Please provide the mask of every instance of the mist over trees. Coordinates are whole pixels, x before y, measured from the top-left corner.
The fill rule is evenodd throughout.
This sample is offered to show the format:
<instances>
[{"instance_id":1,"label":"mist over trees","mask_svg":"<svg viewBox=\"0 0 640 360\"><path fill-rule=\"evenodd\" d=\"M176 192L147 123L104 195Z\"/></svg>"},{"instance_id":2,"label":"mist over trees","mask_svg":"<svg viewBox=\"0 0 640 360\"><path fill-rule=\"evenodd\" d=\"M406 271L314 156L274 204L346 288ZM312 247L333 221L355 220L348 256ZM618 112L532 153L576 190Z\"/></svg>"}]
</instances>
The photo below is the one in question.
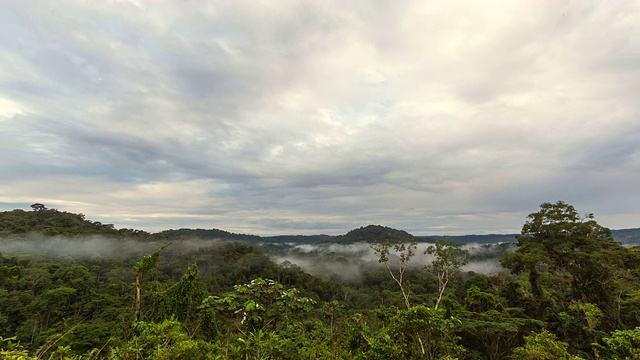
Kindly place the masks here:
<instances>
[{"instance_id":1,"label":"mist over trees","mask_svg":"<svg viewBox=\"0 0 640 360\"><path fill-rule=\"evenodd\" d=\"M48 208L43 204L33 204L30 211L16 210L0 213L0 359L507 359L639 359L640 342L640 247L615 240L616 232L633 242L633 230L613 232L597 223L593 214L584 214L562 201L543 204L525 220L521 233L510 242L483 244L473 237L463 244L450 237L418 238L406 232L377 225L366 226L336 237L326 235L265 237L232 233L215 229L182 229L151 233L88 220L84 216Z\"/></svg>"}]
</instances>

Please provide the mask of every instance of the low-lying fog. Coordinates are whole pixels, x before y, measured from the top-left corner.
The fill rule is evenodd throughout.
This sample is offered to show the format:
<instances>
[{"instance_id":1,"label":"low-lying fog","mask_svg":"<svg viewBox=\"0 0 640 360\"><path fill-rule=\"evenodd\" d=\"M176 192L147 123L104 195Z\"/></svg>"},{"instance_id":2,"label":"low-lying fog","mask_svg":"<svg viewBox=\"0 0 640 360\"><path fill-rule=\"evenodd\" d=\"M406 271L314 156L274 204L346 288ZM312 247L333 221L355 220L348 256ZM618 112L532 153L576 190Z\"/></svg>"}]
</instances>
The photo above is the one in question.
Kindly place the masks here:
<instances>
[{"instance_id":1,"label":"low-lying fog","mask_svg":"<svg viewBox=\"0 0 640 360\"><path fill-rule=\"evenodd\" d=\"M59 256L85 259L102 257L109 258L130 256L135 257L141 257L147 254L152 253L167 243L159 241L143 241L127 239L117 239L112 237L96 235L70 238L45 236L40 234L30 234L5 238L0 238L0 254L7 256ZM182 254L191 252L204 247L211 246L216 240L182 239L169 246L166 251Z\"/></svg>"},{"instance_id":2,"label":"low-lying fog","mask_svg":"<svg viewBox=\"0 0 640 360\"><path fill-rule=\"evenodd\" d=\"M368 243L339 244L331 243L305 244L265 242L252 245L264 249L275 263L285 266L297 266L306 272L325 279L331 278L347 282L360 282L364 269L382 266L378 261L378 257ZM101 236L74 238L53 237L34 234L17 237L0 239L0 253L6 256L23 255L32 255L63 256L77 258L87 258L140 257L158 250L165 243L157 241L145 242L126 239L117 239ZM469 262L461 270L490 275L506 270L498 263L502 256L515 250L514 243L504 243L500 244L466 244L461 247L468 253ZM166 251L179 254L185 254L211 245L221 240L181 239L170 246ZM409 266L416 269L431 263L433 256L423 253L430 243L419 243ZM389 258L391 262L397 261L397 257L392 254Z\"/></svg>"},{"instance_id":3,"label":"low-lying fog","mask_svg":"<svg viewBox=\"0 0 640 360\"><path fill-rule=\"evenodd\" d=\"M384 266L378 263L378 257L369 244L364 242L349 244L309 244L299 245L288 243L288 249L270 253L272 258L277 263L286 266L298 266L312 275L324 278L335 278L348 282L357 282L361 278L363 270L372 266ZM466 244L461 247L468 253L469 263L462 268L463 271L470 271L490 275L507 270L500 265L499 260L503 255L515 251L515 245L510 243L500 244ZM433 262L433 256L424 253L430 243L419 243L415 252L415 257L411 258L410 267L420 268ZM390 256L390 261L397 261L397 257Z\"/></svg>"}]
</instances>

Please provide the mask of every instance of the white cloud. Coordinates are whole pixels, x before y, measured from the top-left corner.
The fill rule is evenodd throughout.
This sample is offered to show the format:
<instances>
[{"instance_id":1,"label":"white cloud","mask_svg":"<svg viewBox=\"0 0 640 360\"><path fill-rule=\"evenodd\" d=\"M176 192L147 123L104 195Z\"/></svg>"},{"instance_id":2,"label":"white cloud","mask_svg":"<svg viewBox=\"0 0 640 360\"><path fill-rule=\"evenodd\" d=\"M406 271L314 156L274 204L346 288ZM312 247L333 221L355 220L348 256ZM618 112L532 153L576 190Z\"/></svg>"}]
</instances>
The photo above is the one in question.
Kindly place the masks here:
<instances>
[{"instance_id":1,"label":"white cloud","mask_svg":"<svg viewBox=\"0 0 640 360\"><path fill-rule=\"evenodd\" d=\"M17 115L22 115L29 111L25 106L17 102L13 101L9 99L0 98L0 118L4 117L5 118L11 118Z\"/></svg>"},{"instance_id":2,"label":"white cloud","mask_svg":"<svg viewBox=\"0 0 640 360\"><path fill-rule=\"evenodd\" d=\"M520 228L526 214L543 201L568 200L581 209L615 220L616 227L633 227L634 204L614 207L637 194L639 135L637 99L640 84L638 30L639 5L633 3L533 2L413 2L366 4L335 2L226 2L207 5L116 1L108 3L70 2L47 6L26 2L7 7L0 17L0 79L0 150L3 154L0 193L4 202L51 200L54 204L81 203L85 208L75 210L107 217L143 228L163 228L194 225L261 233L342 232L369 223L379 223L416 232L502 232Z\"/></svg>"}]
</instances>

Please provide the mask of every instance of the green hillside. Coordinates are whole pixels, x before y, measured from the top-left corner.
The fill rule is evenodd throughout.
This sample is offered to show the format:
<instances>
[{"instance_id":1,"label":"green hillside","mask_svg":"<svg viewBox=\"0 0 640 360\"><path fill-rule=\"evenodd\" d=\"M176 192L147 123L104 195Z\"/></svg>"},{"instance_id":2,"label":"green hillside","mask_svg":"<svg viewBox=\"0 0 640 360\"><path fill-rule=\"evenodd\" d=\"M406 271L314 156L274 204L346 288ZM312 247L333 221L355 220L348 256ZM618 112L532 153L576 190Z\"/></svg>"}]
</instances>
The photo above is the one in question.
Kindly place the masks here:
<instances>
[{"instance_id":1,"label":"green hillside","mask_svg":"<svg viewBox=\"0 0 640 360\"><path fill-rule=\"evenodd\" d=\"M369 225L367 226L358 228L350 231L344 235L339 235L332 239L333 242L341 244L348 244L360 242L371 243L388 241L393 242L405 242L418 241L419 239L405 231L401 230L397 230L389 227L378 225Z\"/></svg>"},{"instance_id":2,"label":"green hillside","mask_svg":"<svg viewBox=\"0 0 640 360\"><path fill-rule=\"evenodd\" d=\"M84 214L77 214L55 209L48 209L44 204L32 204L32 211L27 211L20 209L0 213L0 236L23 234L35 232L53 236L55 235L64 236L90 235L99 234L117 236L125 235L129 236L144 237L150 235L143 231L128 229L123 229L117 230L113 224L103 224L97 221L91 221L86 219Z\"/></svg>"}]
</instances>

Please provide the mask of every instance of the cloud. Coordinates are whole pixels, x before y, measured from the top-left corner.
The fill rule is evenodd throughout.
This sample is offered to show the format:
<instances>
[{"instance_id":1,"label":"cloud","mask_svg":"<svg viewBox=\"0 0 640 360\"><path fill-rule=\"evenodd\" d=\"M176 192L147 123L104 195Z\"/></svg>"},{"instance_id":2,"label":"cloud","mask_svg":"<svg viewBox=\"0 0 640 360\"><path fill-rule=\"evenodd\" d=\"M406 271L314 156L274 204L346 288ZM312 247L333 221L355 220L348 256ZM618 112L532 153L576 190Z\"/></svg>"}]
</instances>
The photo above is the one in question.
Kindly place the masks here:
<instances>
[{"instance_id":1,"label":"cloud","mask_svg":"<svg viewBox=\"0 0 640 360\"><path fill-rule=\"evenodd\" d=\"M539 203L564 199L585 212L594 212L607 227L634 227L637 207L628 201L637 191L639 144L637 95L640 85L638 30L639 5L631 3L533 2L413 2L369 4L334 2L226 2L213 4L181 3L63 1L50 4L30 2L8 4L0 17L0 135L1 167L0 206L37 201L124 226L155 230L181 226L219 227L227 230L265 234L326 232L336 235L365 224L378 223L417 233L491 233L516 231Z\"/></svg>"}]
</instances>

